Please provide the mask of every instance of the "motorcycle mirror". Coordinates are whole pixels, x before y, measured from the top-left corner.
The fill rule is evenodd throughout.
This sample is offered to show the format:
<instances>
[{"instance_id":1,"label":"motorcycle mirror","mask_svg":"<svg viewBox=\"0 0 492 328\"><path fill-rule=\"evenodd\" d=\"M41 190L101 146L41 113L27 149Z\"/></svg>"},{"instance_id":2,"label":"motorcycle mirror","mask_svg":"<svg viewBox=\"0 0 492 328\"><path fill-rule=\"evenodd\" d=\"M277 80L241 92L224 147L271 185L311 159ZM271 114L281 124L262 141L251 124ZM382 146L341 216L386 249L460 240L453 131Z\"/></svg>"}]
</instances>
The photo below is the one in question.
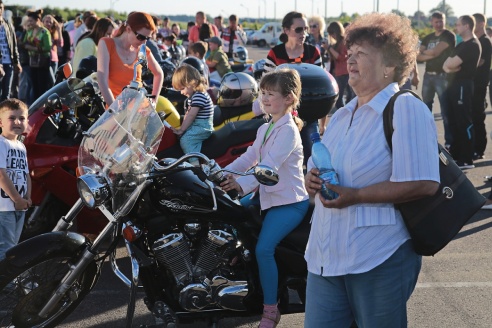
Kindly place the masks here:
<instances>
[{"instance_id":1,"label":"motorcycle mirror","mask_svg":"<svg viewBox=\"0 0 492 328\"><path fill-rule=\"evenodd\" d=\"M257 165L250 170L253 174L259 183L268 186L272 186L277 184L279 180L279 177L277 172L276 172L271 168L265 165Z\"/></svg>"},{"instance_id":2,"label":"motorcycle mirror","mask_svg":"<svg viewBox=\"0 0 492 328\"><path fill-rule=\"evenodd\" d=\"M73 72L73 71L72 67L70 63L65 63L67 64L62 65L63 69L63 73L65 78L67 78L71 76Z\"/></svg>"},{"instance_id":3,"label":"motorcycle mirror","mask_svg":"<svg viewBox=\"0 0 492 328\"><path fill-rule=\"evenodd\" d=\"M61 100L58 94L54 93L50 95L47 100L47 104L46 108L44 112L45 114L49 114L53 113L54 110L61 109L62 107Z\"/></svg>"}]
</instances>

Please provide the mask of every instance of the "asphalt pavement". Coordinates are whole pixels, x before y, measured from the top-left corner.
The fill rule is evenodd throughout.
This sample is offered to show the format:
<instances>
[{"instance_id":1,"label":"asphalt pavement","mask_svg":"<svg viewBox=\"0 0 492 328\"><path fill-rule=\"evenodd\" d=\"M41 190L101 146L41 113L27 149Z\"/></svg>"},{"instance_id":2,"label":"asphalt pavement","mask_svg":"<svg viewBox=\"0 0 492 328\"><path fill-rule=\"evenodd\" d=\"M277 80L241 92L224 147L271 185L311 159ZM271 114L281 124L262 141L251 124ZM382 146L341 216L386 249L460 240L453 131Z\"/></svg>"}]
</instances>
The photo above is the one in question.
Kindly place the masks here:
<instances>
[{"instance_id":1,"label":"asphalt pavement","mask_svg":"<svg viewBox=\"0 0 492 328\"><path fill-rule=\"evenodd\" d=\"M408 327L421 328L435 328L439 327L454 328L491 328L492 324L492 210L481 210L470 220L452 242L434 257L424 257L422 269L416 289L408 303ZM83 301L79 307L60 327L124 327L128 292L121 282L112 274L109 265L105 265L102 277L92 293ZM479 191L486 197L490 191L492 183L483 180L486 175L492 175L492 141L489 140L489 146L486 151L485 158L476 162L476 168L464 171L468 177ZM139 294L135 316L134 327L144 324L152 324L152 319L142 300L143 294ZM221 327L256 327L259 317L254 318L226 319L221 322ZM303 325L304 314L283 315L278 328L299 327ZM439 134L439 141L443 144L443 129L437 97L434 115ZM249 57L255 60L266 57L268 49L260 49L249 45ZM486 125L488 132L492 131L492 113L490 105L487 109ZM128 267L128 258L119 258L120 267ZM206 327L206 325L195 325L183 325L183 327ZM420 66L420 74L422 75L424 68ZM120 255L124 256L124 251L120 249ZM420 93L420 88L416 91Z\"/></svg>"}]
</instances>

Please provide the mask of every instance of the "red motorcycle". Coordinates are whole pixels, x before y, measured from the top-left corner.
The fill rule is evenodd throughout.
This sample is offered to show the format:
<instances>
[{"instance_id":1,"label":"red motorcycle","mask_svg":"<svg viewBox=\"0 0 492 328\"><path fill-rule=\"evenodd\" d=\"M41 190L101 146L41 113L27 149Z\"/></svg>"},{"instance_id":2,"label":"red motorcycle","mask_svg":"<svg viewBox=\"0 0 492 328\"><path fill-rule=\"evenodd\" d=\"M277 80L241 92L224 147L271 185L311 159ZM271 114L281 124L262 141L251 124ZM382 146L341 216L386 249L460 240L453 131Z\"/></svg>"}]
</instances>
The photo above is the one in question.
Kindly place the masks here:
<instances>
[{"instance_id":1,"label":"red motorcycle","mask_svg":"<svg viewBox=\"0 0 492 328\"><path fill-rule=\"evenodd\" d=\"M83 135L105 110L105 106L99 91L97 81L94 73L84 79L70 77L60 82L34 102L29 109L28 118L28 128L23 138L27 151L32 183L32 199L34 207L27 213L25 226L21 240L52 230L58 220L79 198L76 187L78 151ZM213 159L221 166L225 166L241 155L254 140L259 126L264 123L264 119L229 122L203 143L202 153ZM171 129L166 129L157 154L158 158L178 158L183 155L177 139ZM78 217L84 216L84 220L80 220L77 228L79 232L95 233L105 226L105 222L100 212L86 209L80 213ZM177 115L170 115L169 111L163 111L159 113L165 120ZM222 114L217 120L227 120L227 114Z\"/></svg>"}]
</instances>

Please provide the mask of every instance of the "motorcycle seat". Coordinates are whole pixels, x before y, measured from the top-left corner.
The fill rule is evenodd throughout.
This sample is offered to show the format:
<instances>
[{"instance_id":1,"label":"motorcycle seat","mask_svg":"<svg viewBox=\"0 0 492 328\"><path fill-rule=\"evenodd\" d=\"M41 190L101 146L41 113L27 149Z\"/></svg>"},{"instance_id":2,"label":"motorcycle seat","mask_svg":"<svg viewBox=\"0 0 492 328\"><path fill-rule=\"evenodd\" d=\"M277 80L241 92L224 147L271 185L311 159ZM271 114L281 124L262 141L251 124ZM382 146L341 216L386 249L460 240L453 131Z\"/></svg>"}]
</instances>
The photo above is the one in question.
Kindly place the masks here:
<instances>
[{"instance_id":1,"label":"motorcycle seat","mask_svg":"<svg viewBox=\"0 0 492 328\"><path fill-rule=\"evenodd\" d=\"M301 223L290 233L281 241L281 244L289 244L295 249L300 252L304 252L306 247L311 227L311 219L314 208L314 203L310 202L308 210ZM250 224L260 230L263 222L263 215L260 214L259 206L250 206L248 210L250 214Z\"/></svg>"},{"instance_id":2,"label":"motorcycle seat","mask_svg":"<svg viewBox=\"0 0 492 328\"><path fill-rule=\"evenodd\" d=\"M214 127L218 126L222 124L227 120L237 121L240 120L240 115L252 112L252 104L242 106L234 107L225 107L215 106L214 110L213 125Z\"/></svg>"},{"instance_id":3,"label":"motorcycle seat","mask_svg":"<svg viewBox=\"0 0 492 328\"><path fill-rule=\"evenodd\" d=\"M225 154L232 147L254 141L256 137L256 132L261 125L266 122L264 119L255 119L251 120L233 122L225 124L221 129L214 131L210 137L203 142L201 152L210 158L217 158ZM157 156L159 159L164 158L178 158L184 155L179 143L158 153Z\"/></svg>"}]
</instances>

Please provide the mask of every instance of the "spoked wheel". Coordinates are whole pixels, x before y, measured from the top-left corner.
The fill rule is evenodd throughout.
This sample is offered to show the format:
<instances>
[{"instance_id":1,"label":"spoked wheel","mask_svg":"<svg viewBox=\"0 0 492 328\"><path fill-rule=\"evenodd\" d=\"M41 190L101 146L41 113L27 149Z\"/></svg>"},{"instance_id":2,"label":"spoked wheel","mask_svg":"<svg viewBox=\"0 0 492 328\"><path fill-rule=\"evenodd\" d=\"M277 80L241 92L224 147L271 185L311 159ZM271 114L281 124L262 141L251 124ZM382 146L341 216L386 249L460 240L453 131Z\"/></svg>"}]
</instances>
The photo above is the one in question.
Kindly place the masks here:
<instances>
[{"instance_id":1,"label":"spoked wheel","mask_svg":"<svg viewBox=\"0 0 492 328\"><path fill-rule=\"evenodd\" d=\"M24 267L18 268L11 266L7 260L0 263L0 327L53 327L57 325L73 311L93 287L97 271L96 263L92 262L88 267L45 318L40 318L38 314L57 287L73 263L71 257L55 256L49 259L30 263Z\"/></svg>"}]
</instances>

